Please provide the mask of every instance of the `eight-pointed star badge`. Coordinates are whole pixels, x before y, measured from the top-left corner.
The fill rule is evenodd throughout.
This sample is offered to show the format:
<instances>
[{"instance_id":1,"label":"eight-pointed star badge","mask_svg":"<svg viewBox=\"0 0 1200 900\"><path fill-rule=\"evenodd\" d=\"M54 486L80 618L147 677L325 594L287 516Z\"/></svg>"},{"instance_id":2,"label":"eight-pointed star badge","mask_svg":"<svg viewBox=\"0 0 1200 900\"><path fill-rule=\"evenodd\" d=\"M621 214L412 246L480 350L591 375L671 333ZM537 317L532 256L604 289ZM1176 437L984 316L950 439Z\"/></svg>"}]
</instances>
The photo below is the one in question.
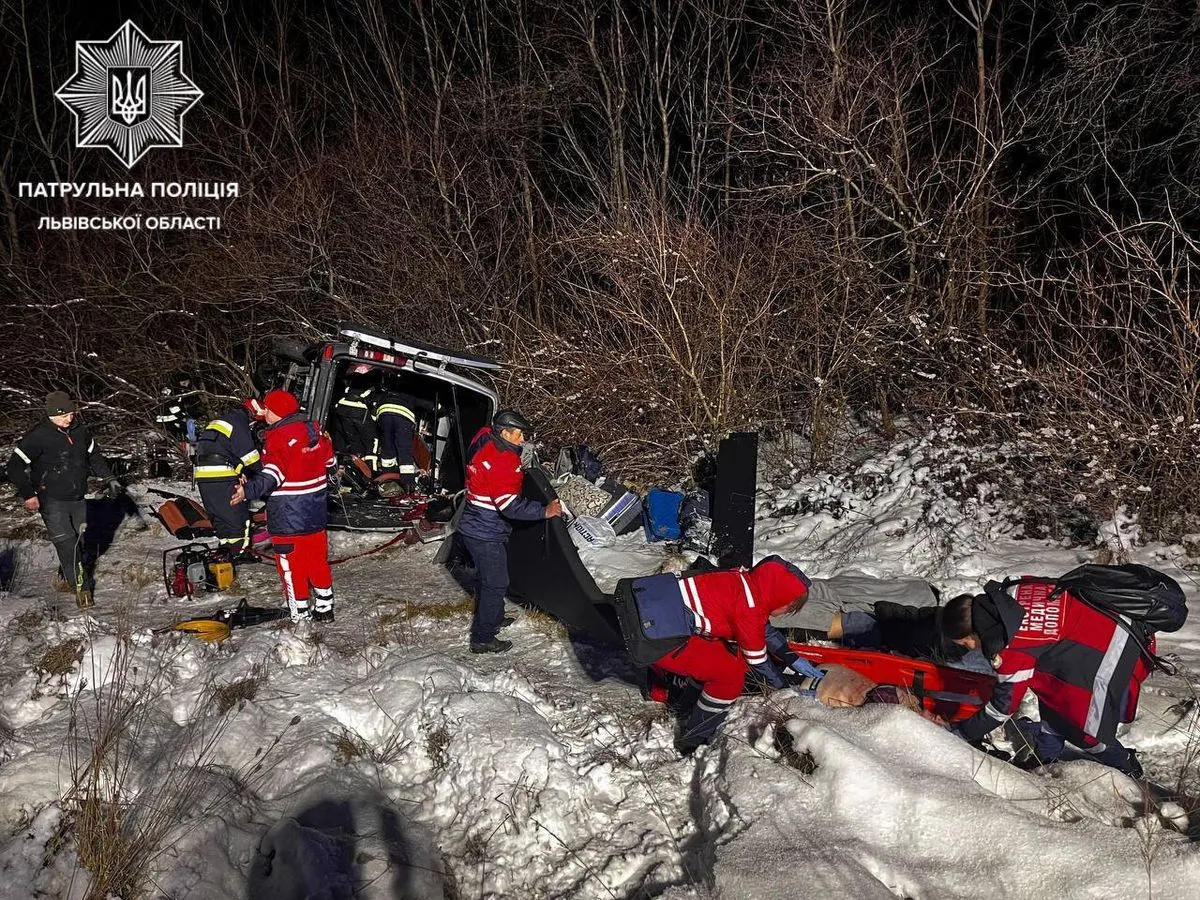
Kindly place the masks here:
<instances>
[{"instance_id":1,"label":"eight-pointed star badge","mask_svg":"<svg viewBox=\"0 0 1200 900\"><path fill-rule=\"evenodd\" d=\"M76 117L76 146L109 148L129 169L151 148L183 146L183 115L204 95L182 71L182 41L151 41L132 21L127 21L106 41L76 41L76 71L55 95Z\"/></svg>"}]
</instances>

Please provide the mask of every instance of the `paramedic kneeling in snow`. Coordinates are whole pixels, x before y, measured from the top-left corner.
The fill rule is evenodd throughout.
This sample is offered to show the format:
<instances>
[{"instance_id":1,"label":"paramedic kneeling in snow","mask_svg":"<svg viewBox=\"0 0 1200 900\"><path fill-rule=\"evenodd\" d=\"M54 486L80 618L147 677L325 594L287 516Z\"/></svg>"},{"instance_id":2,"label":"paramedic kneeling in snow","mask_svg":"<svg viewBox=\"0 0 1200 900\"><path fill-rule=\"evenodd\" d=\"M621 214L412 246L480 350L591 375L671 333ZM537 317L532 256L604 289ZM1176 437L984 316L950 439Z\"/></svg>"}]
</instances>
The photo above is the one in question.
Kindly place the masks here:
<instances>
[{"instance_id":1,"label":"paramedic kneeling in snow","mask_svg":"<svg viewBox=\"0 0 1200 900\"><path fill-rule=\"evenodd\" d=\"M822 673L791 651L784 636L768 623L770 616L806 601L810 582L800 569L778 556L769 556L750 569L717 570L680 578L669 574L619 581L614 600L626 644L634 661L698 681L702 688L675 747L687 754L712 739L733 702L743 694L747 675L752 673L773 687L785 687L783 675L768 655L768 649L790 672L820 679Z\"/></svg>"},{"instance_id":2,"label":"paramedic kneeling in snow","mask_svg":"<svg viewBox=\"0 0 1200 900\"><path fill-rule=\"evenodd\" d=\"M534 521L561 515L561 502L556 499L547 504L521 497L524 475L521 469L521 448L532 429L528 421L516 411L502 410L494 415L491 426L480 429L469 447L466 486L466 503L457 530L476 567L476 601L470 634L470 650L474 653L504 652L511 649L512 643L497 637L503 622L504 598L508 588L507 543L511 530L509 520Z\"/></svg>"},{"instance_id":3,"label":"paramedic kneeling in snow","mask_svg":"<svg viewBox=\"0 0 1200 900\"><path fill-rule=\"evenodd\" d=\"M1019 583L1015 599L997 582L988 582L982 595L961 594L948 602L942 616L942 635L969 649L980 649L991 662L998 680L991 700L974 716L951 729L974 744L1017 712L1026 690L1032 690L1039 702L1041 724L1022 719L1018 724L1035 754L1029 761L1035 765L1060 759L1067 740L1099 762L1138 778L1143 773L1135 755L1116 739L1117 724L1134 719L1140 686L1151 670L1139 646L1115 620L1064 591L1054 594L1051 583Z\"/></svg>"},{"instance_id":4,"label":"paramedic kneeling in snow","mask_svg":"<svg viewBox=\"0 0 1200 900\"><path fill-rule=\"evenodd\" d=\"M267 428L264 434L263 470L233 490L233 504L267 497L267 525L292 620L334 621L334 601L326 532L328 471L335 464L331 440L300 412L296 398L286 391L272 390L262 401Z\"/></svg>"}]
</instances>

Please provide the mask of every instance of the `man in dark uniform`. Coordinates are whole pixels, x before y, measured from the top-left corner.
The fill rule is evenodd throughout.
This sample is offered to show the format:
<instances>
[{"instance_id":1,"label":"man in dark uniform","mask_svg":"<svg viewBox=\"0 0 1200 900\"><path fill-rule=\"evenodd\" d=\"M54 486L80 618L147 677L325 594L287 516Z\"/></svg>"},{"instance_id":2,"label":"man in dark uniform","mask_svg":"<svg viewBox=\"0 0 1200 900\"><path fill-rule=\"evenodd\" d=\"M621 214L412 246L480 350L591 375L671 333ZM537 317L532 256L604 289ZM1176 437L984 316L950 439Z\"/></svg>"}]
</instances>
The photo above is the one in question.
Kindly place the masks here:
<instances>
[{"instance_id":1,"label":"man in dark uniform","mask_svg":"<svg viewBox=\"0 0 1200 900\"><path fill-rule=\"evenodd\" d=\"M375 443L374 399L377 383L369 366L359 364L350 370L344 395L335 403L333 411L332 435L334 450L364 459L375 469L374 447Z\"/></svg>"},{"instance_id":2,"label":"man in dark uniform","mask_svg":"<svg viewBox=\"0 0 1200 900\"><path fill-rule=\"evenodd\" d=\"M263 410L256 400L249 399L241 406L231 408L205 426L198 436L194 475L204 506L214 526L220 546L232 560L239 561L254 558L250 551L250 515L247 504L231 504L233 490L243 476L253 478L261 469L260 455L253 436L253 421L262 419Z\"/></svg>"},{"instance_id":3,"label":"man in dark uniform","mask_svg":"<svg viewBox=\"0 0 1200 900\"><path fill-rule=\"evenodd\" d=\"M34 426L20 441L8 461L7 474L29 510L40 512L58 555L60 567L56 588L74 591L80 609L93 606L94 577L84 559L83 536L86 530L86 501L88 473L107 480L110 496L121 494L122 485L112 474L102 453L77 415L76 405L65 392L57 391L47 395L45 408L47 417Z\"/></svg>"},{"instance_id":4,"label":"man in dark uniform","mask_svg":"<svg viewBox=\"0 0 1200 900\"><path fill-rule=\"evenodd\" d=\"M377 430L375 453L378 459L378 470L380 474L397 473L404 488L410 490L414 487L419 467L414 456L414 440L417 433L417 418L419 413L434 414L434 404L419 400L394 386L384 384L372 397L373 404L372 411Z\"/></svg>"}]
</instances>

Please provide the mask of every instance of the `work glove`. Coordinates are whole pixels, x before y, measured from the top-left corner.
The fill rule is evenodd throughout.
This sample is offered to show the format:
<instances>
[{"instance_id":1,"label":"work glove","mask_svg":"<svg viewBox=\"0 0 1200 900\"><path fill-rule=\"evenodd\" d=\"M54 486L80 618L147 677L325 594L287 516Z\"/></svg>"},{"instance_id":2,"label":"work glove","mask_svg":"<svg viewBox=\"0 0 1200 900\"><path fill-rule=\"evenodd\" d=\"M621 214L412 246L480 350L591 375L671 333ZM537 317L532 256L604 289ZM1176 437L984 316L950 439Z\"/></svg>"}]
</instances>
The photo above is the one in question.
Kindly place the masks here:
<instances>
[{"instance_id":1,"label":"work glove","mask_svg":"<svg viewBox=\"0 0 1200 900\"><path fill-rule=\"evenodd\" d=\"M110 499L117 499L124 494L125 488L118 478L112 477L107 482L107 494Z\"/></svg>"}]
</instances>

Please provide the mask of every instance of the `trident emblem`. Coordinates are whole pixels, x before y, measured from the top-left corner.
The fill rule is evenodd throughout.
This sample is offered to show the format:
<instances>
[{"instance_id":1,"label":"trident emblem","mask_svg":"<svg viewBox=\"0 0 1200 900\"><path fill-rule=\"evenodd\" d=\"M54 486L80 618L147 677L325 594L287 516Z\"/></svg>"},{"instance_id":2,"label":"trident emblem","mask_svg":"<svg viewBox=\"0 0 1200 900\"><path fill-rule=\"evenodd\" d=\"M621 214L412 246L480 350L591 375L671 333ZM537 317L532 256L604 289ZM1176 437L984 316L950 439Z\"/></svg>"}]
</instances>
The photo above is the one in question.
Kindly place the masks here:
<instances>
[{"instance_id":1,"label":"trident emblem","mask_svg":"<svg viewBox=\"0 0 1200 900\"><path fill-rule=\"evenodd\" d=\"M125 85L122 86L119 75L112 75L110 102L110 114L121 117L127 125L131 125L134 120L147 113L147 100L146 96L147 76L144 72L139 74L135 86L133 70L126 70L125 75Z\"/></svg>"}]
</instances>

